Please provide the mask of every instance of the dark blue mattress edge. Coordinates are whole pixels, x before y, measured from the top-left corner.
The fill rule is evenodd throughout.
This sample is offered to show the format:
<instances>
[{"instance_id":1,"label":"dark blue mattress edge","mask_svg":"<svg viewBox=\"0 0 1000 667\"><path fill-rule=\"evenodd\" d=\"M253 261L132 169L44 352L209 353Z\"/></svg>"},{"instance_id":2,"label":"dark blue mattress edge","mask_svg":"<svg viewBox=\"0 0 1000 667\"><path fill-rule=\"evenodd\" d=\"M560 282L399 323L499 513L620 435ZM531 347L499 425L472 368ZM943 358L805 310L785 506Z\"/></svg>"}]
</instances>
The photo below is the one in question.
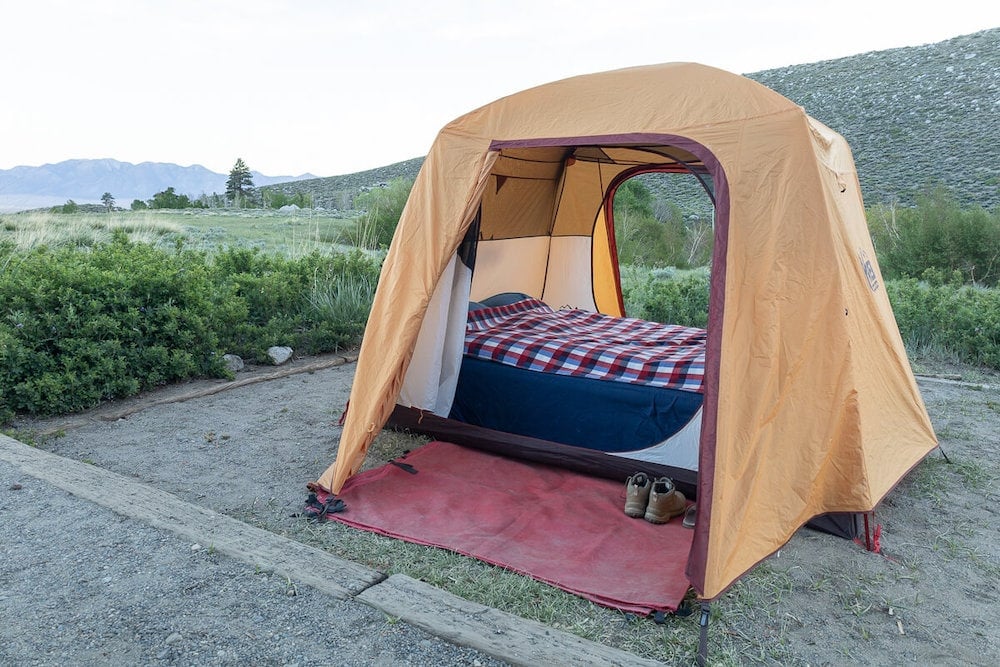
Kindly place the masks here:
<instances>
[{"instance_id":1,"label":"dark blue mattress edge","mask_svg":"<svg viewBox=\"0 0 1000 667\"><path fill-rule=\"evenodd\" d=\"M607 452L619 452L639 450L661 442L686 425L702 404L702 394L672 389L544 373L471 357L464 356L454 403L449 418L496 430Z\"/></svg>"}]
</instances>

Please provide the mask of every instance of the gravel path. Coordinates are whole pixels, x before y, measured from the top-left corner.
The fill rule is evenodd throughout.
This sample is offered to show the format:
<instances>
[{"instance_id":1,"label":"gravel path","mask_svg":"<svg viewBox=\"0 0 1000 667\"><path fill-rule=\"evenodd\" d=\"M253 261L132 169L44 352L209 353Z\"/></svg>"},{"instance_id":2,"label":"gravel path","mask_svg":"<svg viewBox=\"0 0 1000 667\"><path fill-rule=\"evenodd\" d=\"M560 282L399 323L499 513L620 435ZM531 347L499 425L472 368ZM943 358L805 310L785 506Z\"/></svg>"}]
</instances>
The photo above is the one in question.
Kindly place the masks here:
<instances>
[{"instance_id":1,"label":"gravel path","mask_svg":"<svg viewBox=\"0 0 1000 667\"><path fill-rule=\"evenodd\" d=\"M0 665L314 665L492 665L503 664L471 649L452 645L355 601L341 601L276 575L260 572L243 563L77 498L0 460Z\"/></svg>"}]
</instances>

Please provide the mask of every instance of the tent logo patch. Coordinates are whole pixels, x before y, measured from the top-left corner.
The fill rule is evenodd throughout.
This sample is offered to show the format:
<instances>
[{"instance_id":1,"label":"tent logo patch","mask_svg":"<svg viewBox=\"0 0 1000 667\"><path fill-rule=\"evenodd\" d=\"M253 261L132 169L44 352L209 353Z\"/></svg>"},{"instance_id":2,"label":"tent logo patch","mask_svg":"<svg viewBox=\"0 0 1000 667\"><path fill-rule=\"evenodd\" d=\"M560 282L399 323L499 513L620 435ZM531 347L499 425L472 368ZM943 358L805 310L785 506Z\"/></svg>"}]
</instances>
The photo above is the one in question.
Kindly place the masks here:
<instances>
[{"instance_id":1,"label":"tent logo patch","mask_svg":"<svg viewBox=\"0 0 1000 667\"><path fill-rule=\"evenodd\" d=\"M859 248L858 256L869 287L872 292L877 292L879 285L878 279L873 265L865 250Z\"/></svg>"}]
</instances>

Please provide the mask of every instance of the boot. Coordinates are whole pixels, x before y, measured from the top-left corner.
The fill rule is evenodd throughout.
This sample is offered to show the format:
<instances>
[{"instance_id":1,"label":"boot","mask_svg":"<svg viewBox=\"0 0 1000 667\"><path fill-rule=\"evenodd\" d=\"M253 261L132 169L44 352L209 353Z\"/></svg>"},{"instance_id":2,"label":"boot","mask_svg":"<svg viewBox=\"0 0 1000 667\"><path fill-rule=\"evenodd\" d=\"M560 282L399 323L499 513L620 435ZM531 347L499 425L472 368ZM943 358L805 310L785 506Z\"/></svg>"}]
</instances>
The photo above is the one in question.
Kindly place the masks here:
<instances>
[{"instance_id":1,"label":"boot","mask_svg":"<svg viewBox=\"0 0 1000 667\"><path fill-rule=\"evenodd\" d=\"M646 521L656 524L666 523L671 519L684 513L686 505L686 500L683 494L675 488L672 480L667 477L660 477L653 482L650 492L647 506L644 517Z\"/></svg>"},{"instance_id":2,"label":"boot","mask_svg":"<svg viewBox=\"0 0 1000 667\"><path fill-rule=\"evenodd\" d=\"M646 473L638 472L628 478L626 485L626 500L624 508L625 515L635 518L642 517L646 511L647 503L652 485L652 482Z\"/></svg>"}]
</instances>

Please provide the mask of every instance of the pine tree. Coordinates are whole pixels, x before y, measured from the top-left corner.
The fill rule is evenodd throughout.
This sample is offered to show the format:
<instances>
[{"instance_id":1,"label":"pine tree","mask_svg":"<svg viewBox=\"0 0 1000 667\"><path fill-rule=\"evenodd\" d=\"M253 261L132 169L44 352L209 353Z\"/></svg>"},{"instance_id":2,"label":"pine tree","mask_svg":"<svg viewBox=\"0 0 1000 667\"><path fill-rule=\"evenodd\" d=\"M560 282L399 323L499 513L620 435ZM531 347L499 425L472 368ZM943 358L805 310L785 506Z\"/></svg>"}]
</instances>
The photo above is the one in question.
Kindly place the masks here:
<instances>
[{"instance_id":1,"label":"pine tree","mask_svg":"<svg viewBox=\"0 0 1000 667\"><path fill-rule=\"evenodd\" d=\"M227 201L232 203L238 208L243 206L254 197L255 193L252 176L251 172L242 159L238 158L230 172L229 176L226 183L226 197Z\"/></svg>"}]
</instances>

